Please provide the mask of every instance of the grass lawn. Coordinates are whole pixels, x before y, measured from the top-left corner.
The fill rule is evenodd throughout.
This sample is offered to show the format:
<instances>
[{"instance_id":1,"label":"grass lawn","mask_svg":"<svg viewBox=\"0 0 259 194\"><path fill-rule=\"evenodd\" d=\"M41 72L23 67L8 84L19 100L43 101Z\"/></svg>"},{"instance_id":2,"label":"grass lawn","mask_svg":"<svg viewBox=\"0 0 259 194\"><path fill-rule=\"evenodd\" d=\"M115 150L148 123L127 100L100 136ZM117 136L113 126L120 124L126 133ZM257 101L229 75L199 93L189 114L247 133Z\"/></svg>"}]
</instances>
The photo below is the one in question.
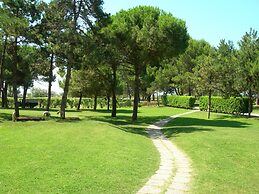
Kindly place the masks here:
<instances>
[{"instance_id":1,"label":"grass lawn","mask_svg":"<svg viewBox=\"0 0 259 194\"><path fill-rule=\"evenodd\" d=\"M259 106L254 106L253 109L252 113L259 114Z\"/></svg>"},{"instance_id":2,"label":"grass lawn","mask_svg":"<svg viewBox=\"0 0 259 194\"><path fill-rule=\"evenodd\" d=\"M79 121L64 121L54 118L47 121L33 122L35 121L19 122L14 122L10 121L12 110L6 110L0 109L0 193L133 193L137 191L159 167L159 155L149 138L144 130L148 123L152 123L162 118L187 111L182 109L169 108L141 107L139 115L139 122L131 123L131 109L118 109L118 118L112 119L109 112L103 110L95 112L91 111L83 111L81 112L71 111L66 114L69 116L77 116L82 119ZM37 111L23 110L20 112L22 116L41 116L43 111ZM51 114L56 116L55 110Z\"/></svg>"},{"instance_id":3,"label":"grass lawn","mask_svg":"<svg viewBox=\"0 0 259 194\"><path fill-rule=\"evenodd\" d=\"M206 117L207 113L203 112L196 112L177 119L171 122L165 127L164 132L176 145L187 153L191 159L194 172L193 173L194 177L192 182L191 193L255 193L259 193L259 119L253 118L240 118L230 115L212 113L212 119L207 121Z\"/></svg>"}]
</instances>

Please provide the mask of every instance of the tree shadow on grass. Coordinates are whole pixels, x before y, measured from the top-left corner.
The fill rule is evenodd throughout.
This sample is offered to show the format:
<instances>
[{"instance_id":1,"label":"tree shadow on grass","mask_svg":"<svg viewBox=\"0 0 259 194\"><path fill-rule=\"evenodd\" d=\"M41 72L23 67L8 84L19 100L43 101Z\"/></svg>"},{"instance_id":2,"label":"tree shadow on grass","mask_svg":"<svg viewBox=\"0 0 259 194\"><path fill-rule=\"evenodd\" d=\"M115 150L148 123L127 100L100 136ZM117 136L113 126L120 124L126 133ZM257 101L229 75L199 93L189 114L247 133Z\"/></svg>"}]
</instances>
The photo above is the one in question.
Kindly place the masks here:
<instances>
[{"instance_id":1,"label":"tree shadow on grass","mask_svg":"<svg viewBox=\"0 0 259 194\"><path fill-rule=\"evenodd\" d=\"M246 128L250 125L249 123L233 120L229 120L229 118L234 118L231 116L226 115L226 117L222 118L213 119L213 120L194 118L184 117L179 117L176 119L172 121L163 128L163 131L167 137L174 137L182 133L204 132L210 132L214 131L213 127L230 128Z\"/></svg>"},{"instance_id":2,"label":"tree shadow on grass","mask_svg":"<svg viewBox=\"0 0 259 194\"><path fill-rule=\"evenodd\" d=\"M64 119L58 118L60 117L56 117L54 118L50 118L52 119L59 123L74 123L82 121L81 120L80 118L75 118L67 117Z\"/></svg>"},{"instance_id":3,"label":"tree shadow on grass","mask_svg":"<svg viewBox=\"0 0 259 194\"><path fill-rule=\"evenodd\" d=\"M24 110L33 111L45 112L46 110L46 108L35 108L29 109L31 108L23 108L25 109L21 108L20 109L20 110ZM58 112L60 109L61 108L50 108L49 112ZM73 109L66 109L66 112L81 112L81 110L77 111L79 110Z\"/></svg>"},{"instance_id":4,"label":"tree shadow on grass","mask_svg":"<svg viewBox=\"0 0 259 194\"><path fill-rule=\"evenodd\" d=\"M257 114L253 115L253 112L250 116L249 118L248 114L243 114L239 115L235 114L226 114L218 116L216 119L237 119L242 118L244 119L257 118L258 120L259 116Z\"/></svg>"},{"instance_id":5,"label":"tree shadow on grass","mask_svg":"<svg viewBox=\"0 0 259 194\"><path fill-rule=\"evenodd\" d=\"M12 119L12 115L9 113L0 113L0 122L7 121L11 121Z\"/></svg>"},{"instance_id":6,"label":"tree shadow on grass","mask_svg":"<svg viewBox=\"0 0 259 194\"><path fill-rule=\"evenodd\" d=\"M112 111L111 110L103 109L99 109L95 110L91 109L83 109L86 111L92 112L107 113L111 113ZM117 109L117 114L131 114L132 112L132 110L128 109Z\"/></svg>"},{"instance_id":7,"label":"tree shadow on grass","mask_svg":"<svg viewBox=\"0 0 259 194\"><path fill-rule=\"evenodd\" d=\"M146 129L148 125L160 120L166 118L165 116L150 116L145 117L139 116L138 120L133 122L131 119L131 114L127 115L119 115L115 118L111 118L110 116L97 116L99 117L91 116L87 116L84 118L91 120L107 123L111 126L126 132L137 134L145 136L148 136Z\"/></svg>"},{"instance_id":8,"label":"tree shadow on grass","mask_svg":"<svg viewBox=\"0 0 259 194\"><path fill-rule=\"evenodd\" d=\"M224 117L224 119L220 118L208 120L208 119L193 118L185 117L178 117L172 124L175 126L201 126L214 127L212 126L220 127L229 128L227 127L240 128L245 128L251 124L248 123L235 120L227 119L233 117Z\"/></svg>"},{"instance_id":9,"label":"tree shadow on grass","mask_svg":"<svg viewBox=\"0 0 259 194\"><path fill-rule=\"evenodd\" d=\"M163 133L167 136L166 137L170 138L172 137L176 137L180 134L185 133L202 132L208 132L215 131L211 128L207 128L195 127L189 126L191 127L179 127L175 126L177 127L166 127L162 129Z\"/></svg>"}]
</instances>

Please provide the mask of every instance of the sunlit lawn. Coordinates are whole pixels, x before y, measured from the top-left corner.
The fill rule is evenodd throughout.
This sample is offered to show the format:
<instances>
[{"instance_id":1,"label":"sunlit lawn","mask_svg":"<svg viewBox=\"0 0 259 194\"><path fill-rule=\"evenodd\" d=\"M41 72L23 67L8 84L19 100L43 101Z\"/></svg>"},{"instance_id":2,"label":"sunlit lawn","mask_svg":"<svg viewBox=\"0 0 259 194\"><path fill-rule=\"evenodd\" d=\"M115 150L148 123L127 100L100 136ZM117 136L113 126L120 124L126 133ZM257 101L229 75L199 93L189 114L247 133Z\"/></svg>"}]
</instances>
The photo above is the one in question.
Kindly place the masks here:
<instances>
[{"instance_id":1,"label":"sunlit lawn","mask_svg":"<svg viewBox=\"0 0 259 194\"><path fill-rule=\"evenodd\" d=\"M212 119L207 121L205 112L196 112L170 122L164 130L164 132L177 146L188 154L193 163L194 175L191 189L191 193L259 193L259 122L259 118L240 118L230 115L212 113Z\"/></svg>"},{"instance_id":2,"label":"sunlit lawn","mask_svg":"<svg viewBox=\"0 0 259 194\"><path fill-rule=\"evenodd\" d=\"M253 108L253 112L251 113L259 114L259 106L254 106Z\"/></svg>"},{"instance_id":3,"label":"sunlit lawn","mask_svg":"<svg viewBox=\"0 0 259 194\"><path fill-rule=\"evenodd\" d=\"M187 111L181 109L152 107L148 108L141 107L139 114L140 118L138 122L134 123L131 122L131 109L118 109L118 118L114 119L109 118L111 113L103 110L95 112L91 111L86 111L78 112L72 111L67 113L68 116L73 116L80 117L81 121L64 121L54 118L47 121L33 122L35 121L19 122L14 122L10 121L12 110L0 110L0 193L134 193L140 188L157 169L159 165L159 157L158 153L144 130L148 123L152 123L159 119L172 115ZM41 116L44 111L35 111L23 110L20 115L35 116ZM55 111L51 111L52 116L57 116Z\"/></svg>"}]
</instances>

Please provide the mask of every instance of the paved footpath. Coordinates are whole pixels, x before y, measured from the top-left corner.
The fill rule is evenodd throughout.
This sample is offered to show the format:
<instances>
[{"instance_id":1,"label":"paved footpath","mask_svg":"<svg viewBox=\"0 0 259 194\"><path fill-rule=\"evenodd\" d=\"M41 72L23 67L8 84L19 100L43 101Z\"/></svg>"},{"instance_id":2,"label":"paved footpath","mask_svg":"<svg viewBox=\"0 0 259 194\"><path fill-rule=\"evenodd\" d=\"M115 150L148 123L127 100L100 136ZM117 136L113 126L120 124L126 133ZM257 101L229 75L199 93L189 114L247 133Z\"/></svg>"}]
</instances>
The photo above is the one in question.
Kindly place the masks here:
<instances>
[{"instance_id":1,"label":"paved footpath","mask_svg":"<svg viewBox=\"0 0 259 194\"><path fill-rule=\"evenodd\" d=\"M152 125L148 126L147 130L149 135L160 154L160 167L156 172L148 181L136 194L157 194L161 193L172 194L184 193L188 192L188 185L191 179L191 168L190 159L181 151L168 139L165 137L161 131L161 127L170 121L178 117L198 111L199 110L195 110L173 116L166 119L161 120L157 122Z\"/></svg>"}]
</instances>

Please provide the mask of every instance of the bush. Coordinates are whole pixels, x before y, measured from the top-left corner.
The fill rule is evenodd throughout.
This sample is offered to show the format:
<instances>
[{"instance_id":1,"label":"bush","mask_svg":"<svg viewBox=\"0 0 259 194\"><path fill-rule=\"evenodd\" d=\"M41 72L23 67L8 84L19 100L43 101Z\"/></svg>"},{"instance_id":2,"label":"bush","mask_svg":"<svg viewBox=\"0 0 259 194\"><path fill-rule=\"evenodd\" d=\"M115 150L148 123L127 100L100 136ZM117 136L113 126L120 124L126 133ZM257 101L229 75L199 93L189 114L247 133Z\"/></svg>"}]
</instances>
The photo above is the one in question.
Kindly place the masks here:
<instances>
[{"instance_id":1,"label":"bush","mask_svg":"<svg viewBox=\"0 0 259 194\"><path fill-rule=\"evenodd\" d=\"M47 102L47 97L36 97L34 98L27 98L26 100L28 101L33 100L37 100L38 104L37 108L46 108ZM92 109L94 104L94 99L92 98L82 98L81 105L82 108L87 109ZM131 107L132 105L132 101L128 99L118 99L117 104L117 105L119 108L124 107ZM60 108L61 104L61 97L52 97L51 100L50 104L50 108ZM77 108L79 102L79 98L68 98L67 101L67 108ZM104 108L107 107L107 100L104 98L98 98L97 101L97 103L100 108ZM8 107L10 108L14 108L14 101L12 97L8 97ZM20 99L19 97L18 101L22 101L21 97ZM1 104L1 100L0 102Z\"/></svg>"},{"instance_id":2,"label":"bush","mask_svg":"<svg viewBox=\"0 0 259 194\"><path fill-rule=\"evenodd\" d=\"M7 104L9 108L14 108L14 99L12 97L8 97L7 100Z\"/></svg>"},{"instance_id":3,"label":"bush","mask_svg":"<svg viewBox=\"0 0 259 194\"><path fill-rule=\"evenodd\" d=\"M103 108L107 106L107 100L104 98L98 98L97 103L100 107L101 108Z\"/></svg>"},{"instance_id":4,"label":"bush","mask_svg":"<svg viewBox=\"0 0 259 194\"><path fill-rule=\"evenodd\" d=\"M158 106L158 102L156 101L149 101L151 102L147 101L142 101L139 103L139 107L146 106Z\"/></svg>"},{"instance_id":5,"label":"bush","mask_svg":"<svg viewBox=\"0 0 259 194\"><path fill-rule=\"evenodd\" d=\"M228 113L235 114L248 113L248 111L249 99L245 97L246 98L240 97L232 97L228 98L218 97L212 97L211 100L211 111L213 112ZM200 101L199 106L200 110L207 110L208 106L208 96L202 96L201 98L200 96Z\"/></svg>"},{"instance_id":6,"label":"bush","mask_svg":"<svg viewBox=\"0 0 259 194\"><path fill-rule=\"evenodd\" d=\"M166 106L168 105L168 96L167 95L163 95L162 97L161 95L161 100L163 105Z\"/></svg>"},{"instance_id":7,"label":"bush","mask_svg":"<svg viewBox=\"0 0 259 194\"><path fill-rule=\"evenodd\" d=\"M191 96L162 96L162 103L166 106L170 106L180 108L192 109L194 107L195 101L196 100L195 97Z\"/></svg>"},{"instance_id":8,"label":"bush","mask_svg":"<svg viewBox=\"0 0 259 194\"><path fill-rule=\"evenodd\" d=\"M132 105L132 101L129 99L118 99L117 101L117 105L119 108L124 107L131 107Z\"/></svg>"}]
</instances>

